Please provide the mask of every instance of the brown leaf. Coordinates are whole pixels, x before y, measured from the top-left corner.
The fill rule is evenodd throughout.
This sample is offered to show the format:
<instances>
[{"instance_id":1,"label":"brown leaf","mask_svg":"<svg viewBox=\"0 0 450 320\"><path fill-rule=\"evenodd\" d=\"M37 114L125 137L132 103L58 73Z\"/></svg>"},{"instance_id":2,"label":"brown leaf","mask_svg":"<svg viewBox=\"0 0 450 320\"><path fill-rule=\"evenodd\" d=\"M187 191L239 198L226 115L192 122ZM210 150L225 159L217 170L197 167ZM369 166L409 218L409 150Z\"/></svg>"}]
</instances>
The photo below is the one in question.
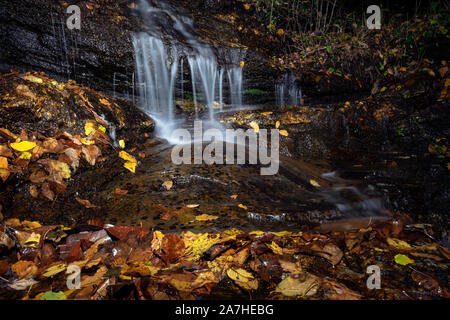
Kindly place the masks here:
<instances>
[{"instance_id":1,"label":"brown leaf","mask_svg":"<svg viewBox=\"0 0 450 320\"><path fill-rule=\"evenodd\" d=\"M95 165L96 161L101 154L101 152L99 148L97 146L93 145L89 145L87 146L83 146L82 149L83 154L87 162L91 165Z\"/></svg>"},{"instance_id":2,"label":"brown leaf","mask_svg":"<svg viewBox=\"0 0 450 320\"><path fill-rule=\"evenodd\" d=\"M164 252L162 257L166 262L167 264L174 262L179 258L184 255L185 251L185 244L183 240L176 234L166 234L162 239L160 251Z\"/></svg>"},{"instance_id":3,"label":"brown leaf","mask_svg":"<svg viewBox=\"0 0 450 320\"><path fill-rule=\"evenodd\" d=\"M29 188L30 195L34 198L37 198L39 193L36 186L35 185L31 185Z\"/></svg>"},{"instance_id":4,"label":"brown leaf","mask_svg":"<svg viewBox=\"0 0 450 320\"><path fill-rule=\"evenodd\" d=\"M29 178L31 182L38 184L39 183L43 183L46 179L48 175L46 174L44 170L39 169L34 171L33 172Z\"/></svg>"},{"instance_id":5,"label":"brown leaf","mask_svg":"<svg viewBox=\"0 0 450 320\"><path fill-rule=\"evenodd\" d=\"M322 257L326 259L333 265L337 265L341 260L343 256L343 252L335 245L331 243L328 243L322 248L315 244L310 247L314 251L314 255L315 254Z\"/></svg>"},{"instance_id":6,"label":"brown leaf","mask_svg":"<svg viewBox=\"0 0 450 320\"><path fill-rule=\"evenodd\" d=\"M22 95L26 96L34 100L35 98L36 100L36 95L30 91L29 87L26 85L18 85L16 88L16 93Z\"/></svg>"},{"instance_id":7,"label":"brown leaf","mask_svg":"<svg viewBox=\"0 0 450 320\"><path fill-rule=\"evenodd\" d=\"M141 228L140 227L130 226L113 226L115 227L110 227L105 229L109 234L121 240L127 239L130 235L134 235L138 238L142 238L149 233L149 231Z\"/></svg>"},{"instance_id":8,"label":"brown leaf","mask_svg":"<svg viewBox=\"0 0 450 320\"><path fill-rule=\"evenodd\" d=\"M78 197L76 197L76 201L78 202L84 206L89 209L90 208L97 208L98 206L91 204L92 203L88 200L84 200Z\"/></svg>"},{"instance_id":9,"label":"brown leaf","mask_svg":"<svg viewBox=\"0 0 450 320\"><path fill-rule=\"evenodd\" d=\"M118 188L115 189L115 194L120 195L126 195L128 192L128 190L125 190Z\"/></svg>"},{"instance_id":10,"label":"brown leaf","mask_svg":"<svg viewBox=\"0 0 450 320\"><path fill-rule=\"evenodd\" d=\"M18 278L26 278L31 276L37 273L38 269L33 261L18 261L11 267L12 271L20 277Z\"/></svg>"},{"instance_id":11,"label":"brown leaf","mask_svg":"<svg viewBox=\"0 0 450 320\"><path fill-rule=\"evenodd\" d=\"M64 153L70 160L70 164L74 171L78 169L80 156L81 151L76 150L73 148L69 148L65 150Z\"/></svg>"},{"instance_id":12,"label":"brown leaf","mask_svg":"<svg viewBox=\"0 0 450 320\"><path fill-rule=\"evenodd\" d=\"M7 259L2 259L4 260L0 260L0 275L2 275L6 273L8 271L9 267L9 263Z\"/></svg>"},{"instance_id":13,"label":"brown leaf","mask_svg":"<svg viewBox=\"0 0 450 320\"><path fill-rule=\"evenodd\" d=\"M6 144L2 144L1 146L0 144L0 156L12 158L13 156L11 149Z\"/></svg>"},{"instance_id":14,"label":"brown leaf","mask_svg":"<svg viewBox=\"0 0 450 320\"><path fill-rule=\"evenodd\" d=\"M42 194L50 200L54 201L55 196L54 192L51 190L48 182L46 182L42 184Z\"/></svg>"}]
</instances>

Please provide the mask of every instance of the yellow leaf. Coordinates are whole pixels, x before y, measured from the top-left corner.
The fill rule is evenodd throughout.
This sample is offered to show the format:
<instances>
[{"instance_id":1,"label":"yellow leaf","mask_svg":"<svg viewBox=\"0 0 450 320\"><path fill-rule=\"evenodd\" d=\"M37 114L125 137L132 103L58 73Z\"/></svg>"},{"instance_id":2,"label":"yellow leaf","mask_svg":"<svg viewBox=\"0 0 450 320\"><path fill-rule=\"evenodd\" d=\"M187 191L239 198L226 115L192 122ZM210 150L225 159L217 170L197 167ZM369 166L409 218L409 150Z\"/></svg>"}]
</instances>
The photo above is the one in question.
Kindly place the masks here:
<instances>
[{"instance_id":1,"label":"yellow leaf","mask_svg":"<svg viewBox=\"0 0 450 320\"><path fill-rule=\"evenodd\" d=\"M32 149L35 147L36 147L36 143L28 141L20 141L22 142L11 143L10 145L14 150L22 152L31 150Z\"/></svg>"},{"instance_id":2,"label":"yellow leaf","mask_svg":"<svg viewBox=\"0 0 450 320\"><path fill-rule=\"evenodd\" d=\"M247 290L257 290L258 288L258 280L254 278L252 274L249 272L241 268L240 268L235 269L231 268L227 270L227 274L229 278L233 280L238 285L243 288Z\"/></svg>"},{"instance_id":3,"label":"yellow leaf","mask_svg":"<svg viewBox=\"0 0 450 320\"><path fill-rule=\"evenodd\" d=\"M285 130L279 130L279 133L284 136L288 136L288 132Z\"/></svg>"},{"instance_id":4,"label":"yellow leaf","mask_svg":"<svg viewBox=\"0 0 450 320\"><path fill-rule=\"evenodd\" d=\"M247 210L247 207L245 205L241 204L239 204L238 207L243 208L241 209Z\"/></svg>"},{"instance_id":5,"label":"yellow leaf","mask_svg":"<svg viewBox=\"0 0 450 320\"><path fill-rule=\"evenodd\" d=\"M48 277L50 277L59 273L65 270L66 269L66 265L63 263L61 263L48 268L43 274L43 276Z\"/></svg>"},{"instance_id":6,"label":"yellow leaf","mask_svg":"<svg viewBox=\"0 0 450 320\"><path fill-rule=\"evenodd\" d=\"M236 193L235 195L231 195L230 198L233 199L237 199L238 195Z\"/></svg>"},{"instance_id":7,"label":"yellow leaf","mask_svg":"<svg viewBox=\"0 0 450 320\"><path fill-rule=\"evenodd\" d=\"M380 91L381 92L383 92L387 90L387 88L386 87L382 87Z\"/></svg>"},{"instance_id":8,"label":"yellow leaf","mask_svg":"<svg viewBox=\"0 0 450 320\"><path fill-rule=\"evenodd\" d=\"M195 208L199 207L199 204L190 204L185 206L188 208Z\"/></svg>"},{"instance_id":9,"label":"yellow leaf","mask_svg":"<svg viewBox=\"0 0 450 320\"><path fill-rule=\"evenodd\" d=\"M124 167L130 171L134 173L135 173L136 165L138 164L135 162L128 161L124 163Z\"/></svg>"},{"instance_id":10,"label":"yellow leaf","mask_svg":"<svg viewBox=\"0 0 450 320\"><path fill-rule=\"evenodd\" d=\"M31 75L25 75L27 76L23 76L22 79L32 82L37 83L43 83L43 80L41 78Z\"/></svg>"},{"instance_id":11,"label":"yellow leaf","mask_svg":"<svg viewBox=\"0 0 450 320\"><path fill-rule=\"evenodd\" d=\"M259 126L257 122L253 121L249 123L249 126L253 128L256 133L260 132L259 131Z\"/></svg>"},{"instance_id":12,"label":"yellow leaf","mask_svg":"<svg viewBox=\"0 0 450 320\"><path fill-rule=\"evenodd\" d=\"M243 61L240 62L240 67L243 68L244 68L245 64L245 62Z\"/></svg>"},{"instance_id":13,"label":"yellow leaf","mask_svg":"<svg viewBox=\"0 0 450 320\"><path fill-rule=\"evenodd\" d=\"M8 169L8 162L6 157L0 156L0 169Z\"/></svg>"},{"instance_id":14,"label":"yellow leaf","mask_svg":"<svg viewBox=\"0 0 450 320\"><path fill-rule=\"evenodd\" d=\"M320 187L320 184L316 181L312 179L309 180L311 181L309 181L312 186L316 187Z\"/></svg>"},{"instance_id":15,"label":"yellow leaf","mask_svg":"<svg viewBox=\"0 0 450 320\"><path fill-rule=\"evenodd\" d=\"M350 103L351 102L347 101L346 100L345 105L350 105Z\"/></svg>"},{"instance_id":16,"label":"yellow leaf","mask_svg":"<svg viewBox=\"0 0 450 320\"><path fill-rule=\"evenodd\" d=\"M244 4L244 8L245 10L249 10L251 6L250 4Z\"/></svg>"},{"instance_id":17,"label":"yellow leaf","mask_svg":"<svg viewBox=\"0 0 450 320\"><path fill-rule=\"evenodd\" d=\"M33 232L28 238L25 242L24 245L30 247L38 247L38 246L40 242L40 234L36 233Z\"/></svg>"},{"instance_id":18,"label":"yellow leaf","mask_svg":"<svg viewBox=\"0 0 450 320\"><path fill-rule=\"evenodd\" d=\"M276 121L275 128L278 129L280 125L280 121Z\"/></svg>"},{"instance_id":19,"label":"yellow leaf","mask_svg":"<svg viewBox=\"0 0 450 320\"><path fill-rule=\"evenodd\" d=\"M124 151L120 151L119 153L119 157L127 161L128 161L132 162L137 163L137 160L132 156L128 153Z\"/></svg>"},{"instance_id":20,"label":"yellow leaf","mask_svg":"<svg viewBox=\"0 0 450 320\"><path fill-rule=\"evenodd\" d=\"M173 182L169 180L167 181L166 181L162 184L165 186L166 190L170 190L172 188L173 184Z\"/></svg>"},{"instance_id":21,"label":"yellow leaf","mask_svg":"<svg viewBox=\"0 0 450 320\"><path fill-rule=\"evenodd\" d=\"M67 163L60 161L53 161L51 165L54 169L61 173L61 176L66 179L69 179L71 175L71 171L69 166Z\"/></svg>"},{"instance_id":22,"label":"yellow leaf","mask_svg":"<svg viewBox=\"0 0 450 320\"><path fill-rule=\"evenodd\" d=\"M119 145L123 150L125 147L125 142L122 138L120 141L119 139Z\"/></svg>"},{"instance_id":23,"label":"yellow leaf","mask_svg":"<svg viewBox=\"0 0 450 320\"><path fill-rule=\"evenodd\" d=\"M80 139L83 144L86 145L91 145L95 143L95 140L91 140L84 138L82 138Z\"/></svg>"},{"instance_id":24,"label":"yellow leaf","mask_svg":"<svg viewBox=\"0 0 450 320\"><path fill-rule=\"evenodd\" d=\"M106 133L106 128L104 126L100 125L98 128L98 130L103 131L101 132Z\"/></svg>"},{"instance_id":25,"label":"yellow leaf","mask_svg":"<svg viewBox=\"0 0 450 320\"><path fill-rule=\"evenodd\" d=\"M31 153L27 152L23 152L19 157L19 159L22 159L27 160L31 159L31 155L32 157Z\"/></svg>"},{"instance_id":26,"label":"yellow leaf","mask_svg":"<svg viewBox=\"0 0 450 320\"><path fill-rule=\"evenodd\" d=\"M263 116L269 115L274 113L271 111L268 112L262 112L261 115L265 115Z\"/></svg>"},{"instance_id":27,"label":"yellow leaf","mask_svg":"<svg viewBox=\"0 0 450 320\"><path fill-rule=\"evenodd\" d=\"M317 291L319 284L316 276L308 274L302 274L298 276L290 276L281 281L277 286L275 292L279 292L286 296L290 297L301 296L301 297L314 295Z\"/></svg>"},{"instance_id":28,"label":"yellow leaf","mask_svg":"<svg viewBox=\"0 0 450 320\"><path fill-rule=\"evenodd\" d=\"M387 242L391 247L402 250L409 250L413 248L406 242L402 240L394 238L387 238Z\"/></svg>"},{"instance_id":29,"label":"yellow leaf","mask_svg":"<svg viewBox=\"0 0 450 320\"><path fill-rule=\"evenodd\" d=\"M85 127L85 135L87 136L94 131L95 131L94 123L92 122L86 122Z\"/></svg>"},{"instance_id":30,"label":"yellow leaf","mask_svg":"<svg viewBox=\"0 0 450 320\"><path fill-rule=\"evenodd\" d=\"M404 266L415 262L411 259L407 256L402 254L397 254L394 258L396 263Z\"/></svg>"},{"instance_id":31,"label":"yellow leaf","mask_svg":"<svg viewBox=\"0 0 450 320\"><path fill-rule=\"evenodd\" d=\"M25 231L26 230L30 230L35 229L41 227L41 224L39 222L35 221L30 221L26 220L21 223L23 224L21 224Z\"/></svg>"},{"instance_id":32,"label":"yellow leaf","mask_svg":"<svg viewBox=\"0 0 450 320\"><path fill-rule=\"evenodd\" d=\"M273 241L272 242L272 243L267 245L275 254L282 255L283 253L283 249L277 244Z\"/></svg>"},{"instance_id":33,"label":"yellow leaf","mask_svg":"<svg viewBox=\"0 0 450 320\"><path fill-rule=\"evenodd\" d=\"M284 34L284 30L282 29L278 29L277 33L280 37L281 36Z\"/></svg>"},{"instance_id":34,"label":"yellow leaf","mask_svg":"<svg viewBox=\"0 0 450 320\"><path fill-rule=\"evenodd\" d=\"M110 102L107 100L103 98L101 98L100 100L99 98L99 102L107 106L110 106Z\"/></svg>"},{"instance_id":35,"label":"yellow leaf","mask_svg":"<svg viewBox=\"0 0 450 320\"><path fill-rule=\"evenodd\" d=\"M215 220L219 218L218 216L210 215L206 214L202 214L202 215L197 216L194 218L198 221L206 221Z\"/></svg>"}]
</instances>

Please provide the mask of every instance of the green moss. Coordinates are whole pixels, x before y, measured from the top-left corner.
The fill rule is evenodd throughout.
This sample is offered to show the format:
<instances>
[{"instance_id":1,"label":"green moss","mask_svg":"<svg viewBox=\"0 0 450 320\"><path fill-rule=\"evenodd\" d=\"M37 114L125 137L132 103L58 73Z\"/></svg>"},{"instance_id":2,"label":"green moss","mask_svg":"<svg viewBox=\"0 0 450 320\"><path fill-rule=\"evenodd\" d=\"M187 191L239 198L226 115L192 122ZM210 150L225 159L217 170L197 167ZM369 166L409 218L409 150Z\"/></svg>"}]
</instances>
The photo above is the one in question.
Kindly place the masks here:
<instances>
[{"instance_id":1,"label":"green moss","mask_svg":"<svg viewBox=\"0 0 450 320\"><path fill-rule=\"evenodd\" d=\"M267 94L267 92L259 89L249 89L244 91L244 94L249 95L263 95Z\"/></svg>"}]
</instances>

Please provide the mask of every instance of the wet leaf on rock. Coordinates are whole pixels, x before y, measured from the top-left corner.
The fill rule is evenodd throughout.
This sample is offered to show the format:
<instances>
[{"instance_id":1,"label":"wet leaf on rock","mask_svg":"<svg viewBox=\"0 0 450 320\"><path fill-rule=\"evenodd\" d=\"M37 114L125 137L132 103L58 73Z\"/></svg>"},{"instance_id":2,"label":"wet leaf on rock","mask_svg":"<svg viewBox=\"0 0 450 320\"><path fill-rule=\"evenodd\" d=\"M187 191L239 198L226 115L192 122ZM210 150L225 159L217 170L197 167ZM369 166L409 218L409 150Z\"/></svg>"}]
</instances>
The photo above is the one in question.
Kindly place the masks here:
<instances>
[{"instance_id":1,"label":"wet leaf on rock","mask_svg":"<svg viewBox=\"0 0 450 320\"><path fill-rule=\"evenodd\" d=\"M99 207L93 204L88 200L85 200L78 197L76 197L76 201L83 205L84 207L89 208L97 208Z\"/></svg>"},{"instance_id":2,"label":"wet leaf on rock","mask_svg":"<svg viewBox=\"0 0 450 320\"><path fill-rule=\"evenodd\" d=\"M236 284L246 290L257 290L258 288L258 280L254 278L254 276L249 272L244 269L240 268L231 268L227 270L227 274L229 278L233 280Z\"/></svg>"},{"instance_id":3,"label":"wet leaf on rock","mask_svg":"<svg viewBox=\"0 0 450 320\"><path fill-rule=\"evenodd\" d=\"M11 148L17 151L21 152L28 151L36 147L36 143L29 141L23 141L19 142L13 143L10 144Z\"/></svg>"},{"instance_id":4,"label":"wet leaf on rock","mask_svg":"<svg viewBox=\"0 0 450 320\"><path fill-rule=\"evenodd\" d=\"M219 217L217 216L205 214L201 214L203 215L196 216L195 219L198 221L209 221L218 219Z\"/></svg>"},{"instance_id":5,"label":"wet leaf on rock","mask_svg":"<svg viewBox=\"0 0 450 320\"><path fill-rule=\"evenodd\" d=\"M320 285L319 282L319 278L315 276L308 273L301 273L303 274L292 276L288 276L277 285L275 292L278 292L288 297L300 297L311 296L315 295Z\"/></svg>"},{"instance_id":6,"label":"wet leaf on rock","mask_svg":"<svg viewBox=\"0 0 450 320\"><path fill-rule=\"evenodd\" d=\"M403 266L414 263L414 260L410 259L408 256L401 254L396 254L394 258L396 263Z\"/></svg>"}]
</instances>

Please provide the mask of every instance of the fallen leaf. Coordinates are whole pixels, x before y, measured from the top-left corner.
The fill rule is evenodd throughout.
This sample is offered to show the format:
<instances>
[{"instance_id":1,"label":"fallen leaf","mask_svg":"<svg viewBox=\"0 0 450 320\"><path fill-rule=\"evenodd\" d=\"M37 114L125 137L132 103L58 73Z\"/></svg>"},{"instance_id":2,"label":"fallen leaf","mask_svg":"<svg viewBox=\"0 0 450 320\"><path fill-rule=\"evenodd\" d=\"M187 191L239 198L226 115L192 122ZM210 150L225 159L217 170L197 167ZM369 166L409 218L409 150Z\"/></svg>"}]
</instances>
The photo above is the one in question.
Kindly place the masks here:
<instances>
[{"instance_id":1,"label":"fallen leaf","mask_svg":"<svg viewBox=\"0 0 450 320\"><path fill-rule=\"evenodd\" d=\"M237 206L243 209L246 210L248 209L247 206L243 205L244 204L240 204Z\"/></svg>"},{"instance_id":2,"label":"fallen leaf","mask_svg":"<svg viewBox=\"0 0 450 320\"><path fill-rule=\"evenodd\" d=\"M19 159L30 160L32 155L31 153L27 152L22 152L22 153L19 157Z\"/></svg>"},{"instance_id":3,"label":"fallen leaf","mask_svg":"<svg viewBox=\"0 0 450 320\"><path fill-rule=\"evenodd\" d=\"M259 126L257 122L253 121L249 123L249 126L253 128L256 133L260 132L259 131Z\"/></svg>"},{"instance_id":4,"label":"fallen leaf","mask_svg":"<svg viewBox=\"0 0 450 320\"><path fill-rule=\"evenodd\" d=\"M27 278L36 274L38 270L38 269L34 262L25 260L23 261L21 260L12 265L11 269L14 273L18 275L20 279L25 278Z\"/></svg>"},{"instance_id":5,"label":"fallen leaf","mask_svg":"<svg viewBox=\"0 0 450 320\"><path fill-rule=\"evenodd\" d=\"M238 195L236 193L235 195L231 195L230 198L233 199L237 199Z\"/></svg>"},{"instance_id":6,"label":"fallen leaf","mask_svg":"<svg viewBox=\"0 0 450 320\"><path fill-rule=\"evenodd\" d=\"M86 160L90 165L94 166L98 158L101 154L101 152L99 148L97 146L93 145L86 145L88 146L83 146L82 149L83 155L84 155Z\"/></svg>"},{"instance_id":7,"label":"fallen leaf","mask_svg":"<svg viewBox=\"0 0 450 320\"><path fill-rule=\"evenodd\" d=\"M121 141L120 139L118 143L119 145L123 150L125 147L125 142L122 138Z\"/></svg>"},{"instance_id":8,"label":"fallen leaf","mask_svg":"<svg viewBox=\"0 0 450 320\"><path fill-rule=\"evenodd\" d=\"M194 218L198 221L206 221L215 220L219 218L218 216L210 215L206 214L202 214L202 215L197 216Z\"/></svg>"},{"instance_id":9,"label":"fallen leaf","mask_svg":"<svg viewBox=\"0 0 450 320\"><path fill-rule=\"evenodd\" d=\"M42 275L45 277L51 277L62 272L66 270L66 265L63 263L58 263L48 268L44 271Z\"/></svg>"},{"instance_id":10,"label":"fallen leaf","mask_svg":"<svg viewBox=\"0 0 450 320\"><path fill-rule=\"evenodd\" d=\"M29 188L30 195L34 198L37 198L39 193L38 192L37 187L35 185L31 185Z\"/></svg>"},{"instance_id":11,"label":"fallen leaf","mask_svg":"<svg viewBox=\"0 0 450 320\"><path fill-rule=\"evenodd\" d=\"M406 242L402 240L394 238L386 238L388 245L396 249L405 250L409 250L413 248Z\"/></svg>"},{"instance_id":12,"label":"fallen leaf","mask_svg":"<svg viewBox=\"0 0 450 320\"><path fill-rule=\"evenodd\" d=\"M28 151L36 147L36 143L28 141L23 141L19 142L11 143L10 146L13 149L21 152Z\"/></svg>"},{"instance_id":13,"label":"fallen leaf","mask_svg":"<svg viewBox=\"0 0 450 320\"><path fill-rule=\"evenodd\" d=\"M280 121L276 121L275 126L276 129L278 129L280 125Z\"/></svg>"},{"instance_id":14,"label":"fallen leaf","mask_svg":"<svg viewBox=\"0 0 450 320\"><path fill-rule=\"evenodd\" d=\"M160 249L163 253L162 258L168 263L172 263L174 262L184 255L185 251L185 244L183 240L176 234L169 233L165 235L162 240Z\"/></svg>"},{"instance_id":15,"label":"fallen leaf","mask_svg":"<svg viewBox=\"0 0 450 320\"><path fill-rule=\"evenodd\" d=\"M19 291L25 290L29 288L31 286L38 283L38 281L37 281L31 277L30 278L22 279L17 280L13 282L14 283L8 285L9 288Z\"/></svg>"},{"instance_id":16,"label":"fallen leaf","mask_svg":"<svg viewBox=\"0 0 450 320\"><path fill-rule=\"evenodd\" d=\"M125 190L118 188L115 189L115 194L120 195L126 195L128 192L128 190Z\"/></svg>"},{"instance_id":17,"label":"fallen leaf","mask_svg":"<svg viewBox=\"0 0 450 320\"><path fill-rule=\"evenodd\" d=\"M128 161L124 163L124 167L130 171L130 172L135 173L135 171L137 164L136 162L135 162Z\"/></svg>"},{"instance_id":18,"label":"fallen leaf","mask_svg":"<svg viewBox=\"0 0 450 320\"><path fill-rule=\"evenodd\" d=\"M58 291L60 292L46 291L40 298L40 300L67 300L67 298L63 291Z\"/></svg>"},{"instance_id":19,"label":"fallen leaf","mask_svg":"<svg viewBox=\"0 0 450 320\"><path fill-rule=\"evenodd\" d=\"M246 290L257 290L258 288L258 280L254 278L254 276L249 272L244 269L240 268L231 268L227 270L227 276L231 279L239 286Z\"/></svg>"},{"instance_id":20,"label":"fallen leaf","mask_svg":"<svg viewBox=\"0 0 450 320\"><path fill-rule=\"evenodd\" d=\"M316 187L320 187L320 184L316 181L312 179L309 180L311 181L309 181L312 186Z\"/></svg>"},{"instance_id":21,"label":"fallen leaf","mask_svg":"<svg viewBox=\"0 0 450 320\"><path fill-rule=\"evenodd\" d=\"M410 264L414 263L414 260L410 259L408 256L401 254L397 254L394 258L394 259L396 263L404 266Z\"/></svg>"},{"instance_id":22,"label":"fallen leaf","mask_svg":"<svg viewBox=\"0 0 450 320\"><path fill-rule=\"evenodd\" d=\"M320 285L317 277L308 273L303 273L299 275L292 275L287 277L278 284L275 291L280 293L288 297L294 297L298 296L300 297L311 296L315 295Z\"/></svg>"},{"instance_id":23,"label":"fallen leaf","mask_svg":"<svg viewBox=\"0 0 450 320\"><path fill-rule=\"evenodd\" d=\"M87 122L86 123L84 128L85 130L85 135L88 136L93 132L95 131L95 126L93 122L89 121Z\"/></svg>"},{"instance_id":24,"label":"fallen leaf","mask_svg":"<svg viewBox=\"0 0 450 320\"><path fill-rule=\"evenodd\" d=\"M137 163L137 160L132 156L128 153L124 151L120 151L119 153L119 157L127 161Z\"/></svg>"},{"instance_id":25,"label":"fallen leaf","mask_svg":"<svg viewBox=\"0 0 450 320\"><path fill-rule=\"evenodd\" d=\"M43 183L41 188L42 190L42 194L48 199L53 201L55 197L55 195L53 191L51 190L49 185L48 182L44 182L46 183Z\"/></svg>"},{"instance_id":26,"label":"fallen leaf","mask_svg":"<svg viewBox=\"0 0 450 320\"><path fill-rule=\"evenodd\" d=\"M163 184L163 186L167 189L165 190L170 190L172 188L173 184L173 182L169 180L167 182L166 180Z\"/></svg>"},{"instance_id":27,"label":"fallen leaf","mask_svg":"<svg viewBox=\"0 0 450 320\"><path fill-rule=\"evenodd\" d=\"M279 130L279 133L284 136L288 136L288 132L285 130Z\"/></svg>"},{"instance_id":28,"label":"fallen leaf","mask_svg":"<svg viewBox=\"0 0 450 320\"><path fill-rule=\"evenodd\" d=\"M22 76L21 78L28 81L41 84L42 82L43 84L43 80L41 78L31 75L24 75L26 76Z\"/></svg>"},{"instance_id":29,"label":"fallen leaf","mask_svg":"<svg viewBox=\"0 0 450 320\"><path fill-rule=\"evenodd\" d=\"M76 197L76 201L78 202L87 208L98 208L98 206L91 204L92 203L88 200L85 200L78 197Z\"/></svg>"}]
</instances>

